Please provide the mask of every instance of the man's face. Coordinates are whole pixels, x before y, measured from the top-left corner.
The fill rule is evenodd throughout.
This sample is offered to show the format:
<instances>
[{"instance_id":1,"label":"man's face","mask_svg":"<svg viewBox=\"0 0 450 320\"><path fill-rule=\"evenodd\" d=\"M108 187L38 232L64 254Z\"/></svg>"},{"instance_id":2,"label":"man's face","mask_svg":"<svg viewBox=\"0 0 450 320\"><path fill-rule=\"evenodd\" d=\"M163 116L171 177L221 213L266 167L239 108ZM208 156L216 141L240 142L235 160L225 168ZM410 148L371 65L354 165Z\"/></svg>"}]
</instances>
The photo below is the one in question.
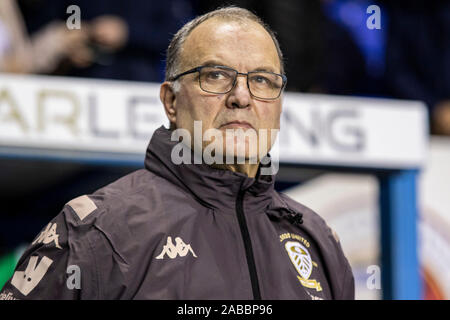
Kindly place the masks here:
<instances>
[{"instance_id":1,"label":"man's face","mask_svg":"<svg viewBox=\"0 0 450 320\"><path fill-rule=\"evenodd\" d=\"M280 129L281 98L274 100L263 100L253 97L248 89L246 76L238 76L235 87L227 94L213 94L205 92L200 88L198 80L198 72L180 77L180 89L174 101L174 108L176 112L175 120L176 128L187 129L194 138L194 121L202 121L202 134L209 129L216 129L221 131L224 142L223 146L227 153L225 134L227 129L255 130L258 141L252 141L246 138L245 142L239 141L233 138L235 143L244 143L246 149L246 158L256 154L249 155L249 143L259 143L261 129L267 129L267 143L264 147L268 151L274 142L271 138L270 129ZM244 24L212 18L201 24L192 31L185 41L181 55L182 72L202 65L218 65L230 67L240 72L245 73L252 71L268 71L280 73L280 63L276 48L271 37L259 24L249 21ZM203 148L205 148L209 141L203 141ZM235 145L234 153L240 147Z\"/></svg>"}]
</instances>

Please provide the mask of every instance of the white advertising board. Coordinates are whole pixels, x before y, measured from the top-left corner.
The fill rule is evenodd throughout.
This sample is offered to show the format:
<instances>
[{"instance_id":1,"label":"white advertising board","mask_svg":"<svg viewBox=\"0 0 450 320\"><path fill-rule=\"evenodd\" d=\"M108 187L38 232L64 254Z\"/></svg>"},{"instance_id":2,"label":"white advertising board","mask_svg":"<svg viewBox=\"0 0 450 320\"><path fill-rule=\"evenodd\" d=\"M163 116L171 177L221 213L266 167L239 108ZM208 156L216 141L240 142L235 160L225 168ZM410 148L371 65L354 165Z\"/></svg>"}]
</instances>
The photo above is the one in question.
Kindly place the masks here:
<instances>
[{"instance_id":1,"label":"white advertising board","mask_svg":"<svg viewBox=\"0 0 450 320\"><path fill-rule=\"evenodd\" d=\"M70 156L87 154L101 157L143 157L149 140L154 130L160 126L168 124L159 96L159 84L104 80L40 76L0 74L0 153L25 153L30 149L36 154L56 154ZM271 154L277 154L281 163L389 168L417 168L422 166L426 157L428 134L426 109L422 102L291 93L285 92L279 138Z\"/></svg>"}]
</instances>

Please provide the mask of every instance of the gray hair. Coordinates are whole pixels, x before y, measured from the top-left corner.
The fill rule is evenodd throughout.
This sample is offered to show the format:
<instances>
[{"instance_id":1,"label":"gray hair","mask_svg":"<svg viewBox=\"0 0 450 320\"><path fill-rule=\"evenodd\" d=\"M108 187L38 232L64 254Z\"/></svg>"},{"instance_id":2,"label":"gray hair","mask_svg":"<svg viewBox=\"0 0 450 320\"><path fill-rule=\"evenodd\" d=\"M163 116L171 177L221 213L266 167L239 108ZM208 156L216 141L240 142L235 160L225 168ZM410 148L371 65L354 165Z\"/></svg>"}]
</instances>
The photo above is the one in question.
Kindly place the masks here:
<instances>
[{"instance_id":1,"label":"gray hair","mask_svg":"<svg viewBox=\"0 0 450 320\"><path fill-rule=\"evenodd\" d=\"M207 13L196 18L185 24L173 37L168 47L166 55L167 59L166 61L165 80L169 81L181 72L180 67L181 62L180 60L182 47L188 36L197 26L209 19L215 17L226 20L239 21L237 22L251 21L255 22L262 26L270 35L275 45L280 62L281 73L284 74L284 67L283 56L277 39L274 33L267 24L266 24L257 16L248 10L234 6L227 6Z\"/></svg>"}]
</instances>

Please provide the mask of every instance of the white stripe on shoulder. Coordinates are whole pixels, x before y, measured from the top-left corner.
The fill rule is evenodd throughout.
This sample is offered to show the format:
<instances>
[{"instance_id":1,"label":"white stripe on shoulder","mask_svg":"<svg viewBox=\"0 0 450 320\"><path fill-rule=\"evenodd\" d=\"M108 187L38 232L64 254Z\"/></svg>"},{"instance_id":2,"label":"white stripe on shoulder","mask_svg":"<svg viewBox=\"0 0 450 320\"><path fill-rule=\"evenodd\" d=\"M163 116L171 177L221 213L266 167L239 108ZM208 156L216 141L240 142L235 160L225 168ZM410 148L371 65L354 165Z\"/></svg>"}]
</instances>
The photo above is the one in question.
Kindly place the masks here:
<instances>
[{"instance_id":1,"label":"white stripe on shoulder","mask_svg":"<svg viewBox=\"0 0 450 320\"><path fill-rule=\"evenodd\" d=\"M97 209L97 207L93 201L86 195L83 195L73 199L67 203L75 212L78 216L81 221L91 213L95 210Z\"/></svg>"}]
</instances>

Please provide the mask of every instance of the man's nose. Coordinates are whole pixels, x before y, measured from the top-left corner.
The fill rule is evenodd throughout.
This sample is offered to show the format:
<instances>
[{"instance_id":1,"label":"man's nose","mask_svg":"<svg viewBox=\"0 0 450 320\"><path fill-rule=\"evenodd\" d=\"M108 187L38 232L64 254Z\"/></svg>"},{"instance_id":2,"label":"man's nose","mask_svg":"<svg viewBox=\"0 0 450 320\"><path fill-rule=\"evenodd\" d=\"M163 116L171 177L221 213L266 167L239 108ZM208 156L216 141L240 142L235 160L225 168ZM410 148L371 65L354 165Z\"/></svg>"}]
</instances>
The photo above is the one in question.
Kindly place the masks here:
<instances>
[{"instance_id":1,"label":"man's nose","mask_svg":"<svg viewBox=\"0 0 450 320\"><path fill-rule=\"evenodd\" d=\"M247 84L247 80L246 76L238 76L236 79L236 84L230 92L227 101L227 107L232 108L248 108L251 104L251 95Z\"/></svg>"}]
</instances>

